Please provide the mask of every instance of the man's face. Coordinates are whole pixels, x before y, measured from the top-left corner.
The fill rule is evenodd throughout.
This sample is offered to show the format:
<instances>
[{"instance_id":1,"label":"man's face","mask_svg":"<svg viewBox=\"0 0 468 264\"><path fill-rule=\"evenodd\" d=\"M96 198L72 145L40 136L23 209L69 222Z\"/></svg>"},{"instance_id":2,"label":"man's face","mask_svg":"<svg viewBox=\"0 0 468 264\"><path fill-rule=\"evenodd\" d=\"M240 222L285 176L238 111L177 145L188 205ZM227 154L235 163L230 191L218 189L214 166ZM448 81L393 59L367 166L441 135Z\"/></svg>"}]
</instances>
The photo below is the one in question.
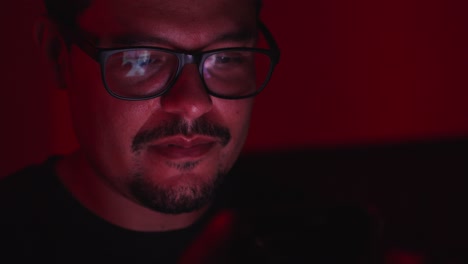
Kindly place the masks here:
<instances>
[{"instance_id":1,"label":"man's face","mask_svg":"<svg viewBox=\"0 0 468 264\"><path fill-rule=\"evenodd\" d=\"M67 76L67 83L74 126L79 143L91 167L117 191L142 205L166 213L180 213L192 211L207 205L219 180L232 166L240 152L246 137L253 103L252 99L231 100L221 99L208 95L204 88L195 64L187 64L177 81L168 93L154 99L142 101L127 101L114 98L105 89L101 79L100 65L76 47L72 45ZM104 48L126 47L134 45L159 47L193 52L232 47L252 47L256 41L252 38L242 39L233 36L255 36L256 24L254 0L203 0L199 1L185 0L94 0L89 8L78 17L78 27L98 39L98 46Z\"/></svg>"}]
</instances>

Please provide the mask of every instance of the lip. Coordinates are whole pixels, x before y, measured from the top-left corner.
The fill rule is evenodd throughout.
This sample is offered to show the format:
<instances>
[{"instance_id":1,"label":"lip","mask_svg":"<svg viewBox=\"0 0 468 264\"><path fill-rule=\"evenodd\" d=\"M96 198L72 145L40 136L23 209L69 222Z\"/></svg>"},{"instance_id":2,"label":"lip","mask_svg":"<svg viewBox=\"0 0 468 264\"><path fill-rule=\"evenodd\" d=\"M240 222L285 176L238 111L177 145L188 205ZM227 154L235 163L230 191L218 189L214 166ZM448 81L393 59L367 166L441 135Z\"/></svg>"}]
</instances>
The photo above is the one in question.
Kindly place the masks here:
<instances>
[{"instance_id":1,"label":"lip","mask_svg":"<svg viewBox=\"0 0 468 264\"><path fill-rule=\"evenodd\" d=\"M219 141L214 138L205 136L196 136L190 137L178 136L160 139L147 147L149 151L162 156L169 159L190 159L199 158L208 153L212 149L216 146Z\"/></svg>"}]
</instances>

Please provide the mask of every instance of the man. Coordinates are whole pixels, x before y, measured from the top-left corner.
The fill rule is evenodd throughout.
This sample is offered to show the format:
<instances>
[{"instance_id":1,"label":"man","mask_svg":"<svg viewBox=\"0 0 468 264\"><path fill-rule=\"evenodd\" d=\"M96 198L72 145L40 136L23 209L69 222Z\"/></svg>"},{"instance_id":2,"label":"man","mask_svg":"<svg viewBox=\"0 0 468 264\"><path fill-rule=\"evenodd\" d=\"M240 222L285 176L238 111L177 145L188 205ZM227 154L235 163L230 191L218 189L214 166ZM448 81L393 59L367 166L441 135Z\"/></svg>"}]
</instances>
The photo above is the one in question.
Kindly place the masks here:
<instances>
[{"instance_id":1,"label":"man","mask_svg":"<svg viewBox=\"0 0 468 264\"><path fill-rule=\"evenodd\" d=\"M230 221L230 214L218 214L217 196L224 179L237 159L247 135L254 98L266 85L279 58L279 51L269 32L259 21L260 3L253 0L170 0L45 0L48 16L37 24L37 41L52 65L58 83L68 94L74 128L80 148L70 155L52 158L40 166L33 166L5 179L0 188L2 215L2 256L11 256L1 263L116 263L176 263L194 256L195 242L215 214L215 219L224 219L223 225ZM260 38L265 38L268 45L259 50Z\"/></svg>"}]
</instances>

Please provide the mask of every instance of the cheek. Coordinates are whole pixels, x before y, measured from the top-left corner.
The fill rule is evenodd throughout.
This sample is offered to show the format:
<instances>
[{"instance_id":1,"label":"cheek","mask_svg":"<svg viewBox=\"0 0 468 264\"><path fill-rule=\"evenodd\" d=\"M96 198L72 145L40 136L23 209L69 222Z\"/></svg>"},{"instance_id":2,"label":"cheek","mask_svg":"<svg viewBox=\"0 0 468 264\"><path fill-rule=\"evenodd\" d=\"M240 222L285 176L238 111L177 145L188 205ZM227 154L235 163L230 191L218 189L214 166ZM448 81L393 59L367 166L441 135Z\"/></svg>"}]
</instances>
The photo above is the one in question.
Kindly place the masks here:
<instances>
[{"instance_id":1,"label":"cheek","mask_svg":"<svg viewBox=\"0 0 468 264\"><path fill-rule=\"evenodd\" d=\"M132 138L147 118L149 106L140 102L126 101L120 100L113 97L106 91L102 81L98 64L82 53L76 51L71 64L67 85L73 122L79 143L84 148L102 155L107 149L113 153L120 153L129 151Z\"/></svg>"},{"instance_id":2,"label":"cheek","mask_svg":"<svg viewBox=\"0 0 468 264\"><path fill-rule=\"evenodd\" d=\"M250 123L253 106L253 99L246 99L242 100L238 107L236 111L237 119L238 117L239 126L246 134L249 127Z\"/></svg>"},{"instance_id":3,"label":"cheek","mask_svg":"<svg viewBox=\"0 0 468 264\"><path fill-rule=\"evenodd\" d=\"M241 100L235 100L224 102L222 107L219 112L221 114L225 124L228 126L231 134L231 141L227 147L224 150L222 154L222 162L221 167L224 170L231 168L239 155L244 145L248 132L250 123L251 113L253 105L253 99L245 99Z\"/></svg>"},{"instance_id":4,"label":"cheek","mask_svg":"<svg viewBox=\"0 0 468 264\"><path fill-rule=\"evenodd\" d=\"M247 135L250 123L251 114L253 106L253 100L251 97L250 99L234 100L227 100L217 99L220 104L219 110L225 123L228 124L231 134L233 140L235 145L241 147ZM217 103L214 99L215 105Z\"/></svg>"}]
</instances>

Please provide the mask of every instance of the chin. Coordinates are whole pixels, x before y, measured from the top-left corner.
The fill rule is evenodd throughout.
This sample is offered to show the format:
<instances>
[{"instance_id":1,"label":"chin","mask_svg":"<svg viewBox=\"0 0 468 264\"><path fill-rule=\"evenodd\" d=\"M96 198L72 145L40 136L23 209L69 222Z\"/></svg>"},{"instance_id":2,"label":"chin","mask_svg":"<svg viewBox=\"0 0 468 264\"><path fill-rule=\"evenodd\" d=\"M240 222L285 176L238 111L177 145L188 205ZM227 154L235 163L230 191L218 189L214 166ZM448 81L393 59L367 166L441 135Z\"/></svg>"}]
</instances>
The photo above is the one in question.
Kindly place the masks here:
<instances>
[{"instance_id":1,"label":"chin","mask_svg":"<svg viewBox=\"0 0 468 264\"><path fill-rule=\"evenodd\" d=\"M191 173L180 173L163 180L159 179L156 181L142 174L134 175L127 186L130 196L137 202L143 206L155 211L168 214L179 214L193 212L202 209L211 203L215 196L222 182L225 177L225 173L221 172L217 172L206 178L207 174Z\"/></svg>"}]
</instances>

